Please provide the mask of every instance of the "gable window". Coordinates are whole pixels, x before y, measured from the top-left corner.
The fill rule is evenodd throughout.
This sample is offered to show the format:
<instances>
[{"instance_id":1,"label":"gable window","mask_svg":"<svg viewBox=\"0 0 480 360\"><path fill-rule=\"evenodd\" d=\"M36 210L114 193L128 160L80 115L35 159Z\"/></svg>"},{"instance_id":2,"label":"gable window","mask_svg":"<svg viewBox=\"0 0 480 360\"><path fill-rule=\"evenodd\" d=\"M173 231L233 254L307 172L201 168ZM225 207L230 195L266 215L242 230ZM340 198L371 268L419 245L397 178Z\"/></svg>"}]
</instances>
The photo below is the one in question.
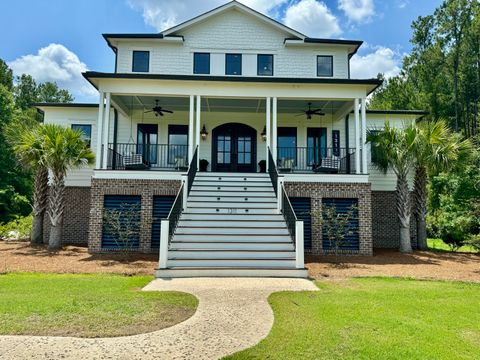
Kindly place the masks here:
<instances>
[{"instance_id":1,"label":"gable window","mask_svg":"<svg viewBox=\"0 0 480 360\"><path fill-rule=\"evenodd\" d=\"M259 54L257 57L257 75L260 76L273 76L273 55L269 54Z\"/></svg>"},{"instance_id":2,"label":"gable window","mask_svg":"<svg viewBox=\"0 0 480 360\"><path fill-rule=\"evenodd\" d=\"M193 70L194 74L210 74L210 54L208 53L194 53L194 68Z\"/></svg>"},{"instance_id":3,"label":"gable window","mask_svg":"<svg viewBox=\"0 0 480 360\"><path fill-rule=\"evenodd\" d=\"M82 140L84 140L89 148L91 147L91 130L92 126L91 125L77 124L72 124L71 126L72 130L76 130L82 132Z\"/></svg>"},{"instance_id":4,"label":"gable window","mask_svg":"<svg viewBox=\"0 0 480 360\"><path fill-rule=\"evenodd\" d=\"M135 72L149 72L149 58L150 52L148 51L133 51L132 67L132 71Z\"/></svg>"},{"instance_id":5,"label":"gable window","mask_svg":"<svg viewBox=\"0 0 480 360\"><path fill-rule=\"evenodd\" d=\"M328 56L320 55L318 56L317 57L317 76L322 77L333 77L333 56Z\"/></svg>"},{"instance_id":6,"label":"gable window","mask_svg":"<svg viewBox=\"0 0 480 360\"><path fill-rule=\"evenodd\" d=\"M242 73L242 55L240 54L226 54L226 75L241 75Z\"/></svg>"}]
</instances>

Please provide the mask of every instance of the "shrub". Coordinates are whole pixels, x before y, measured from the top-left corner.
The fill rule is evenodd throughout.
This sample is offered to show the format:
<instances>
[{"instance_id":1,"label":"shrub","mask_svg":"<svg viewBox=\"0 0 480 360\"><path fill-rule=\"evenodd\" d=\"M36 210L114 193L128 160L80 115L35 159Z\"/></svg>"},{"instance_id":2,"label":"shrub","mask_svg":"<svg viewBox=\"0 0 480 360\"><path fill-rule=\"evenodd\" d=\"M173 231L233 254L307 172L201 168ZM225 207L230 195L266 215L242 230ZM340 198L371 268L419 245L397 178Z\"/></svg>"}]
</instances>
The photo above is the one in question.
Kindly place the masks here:
<instances>
[{"instance_id":1,"label":"shrub","mask_svg":"<svg viewBox=\"0 0 480 360\"><path fill-rule=\"evenodd\" d=\"M5 240L26 240L30 238L31 229L32 225L32 216L30 215L25 217L21 217L4 224L0 224L0 239Z\"/></svg>"},{"instance_id":2,"label":"shrub","mask_svg":"<svg viewBox=\"0 0 480 360\"><path fill-rule=\"evenodd\" d=\"M465 244L469 245L475 249L476 250L480 252L480 234L476 234L478 235L473 235L469 240L465 241Z\"/></svg>"}]
</instances>

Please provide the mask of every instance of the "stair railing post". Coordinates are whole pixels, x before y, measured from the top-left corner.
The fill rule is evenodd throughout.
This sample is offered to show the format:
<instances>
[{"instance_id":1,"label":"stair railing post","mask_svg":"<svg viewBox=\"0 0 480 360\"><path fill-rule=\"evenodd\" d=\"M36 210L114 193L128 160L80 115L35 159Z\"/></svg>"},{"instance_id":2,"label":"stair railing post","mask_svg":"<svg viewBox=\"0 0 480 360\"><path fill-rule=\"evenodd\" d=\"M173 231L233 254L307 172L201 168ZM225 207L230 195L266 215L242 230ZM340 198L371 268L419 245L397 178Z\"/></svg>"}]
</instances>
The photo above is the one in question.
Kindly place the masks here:
<instances>
[{"instance_id":1,"label":"stair railing post","mask_svg":"<svg viewBox=\"0 0 480 360\"><path fill-rule=\"evenodd\" d=\"M188 188L188 176L186 175L182 175L183 190L182 203L182 207L184 211L187 207Z\"/></svg>"},{"instance_id":2,"label":"stair railing post","mask_svg":"<svg viewBox=\"0 0 480 360\"><path fill-rule=\"evenodd\" d=\"M305 268L304 267L304 225L303 220L297 220L295 223L295 240L296 262L296 268L301 269Z\"/></svg>"},{"instance_id":3,"label":"stair railing post","mask_svg":"<svg viewBox=\"0 0 480 360\"><path fill-rule=\"evenodd\" d=\"M283 193L283 188L282 190L283 185L283 181L281 177L278 177L277 182L277 209L278 213L280 213L282 209Z\"/></svg>"},{"instance_id":4,"label":"stair railing post","mask_svg":"<svg viewBox=\"0 0 480 360\"><path fill-rule=\"evenodd\" d=\"M169 220L167 219L162 219L161 222L160 240L159 257L159 269L163 269L167 268L168 250L169 234Z\"/></svg>"}]
</instances>

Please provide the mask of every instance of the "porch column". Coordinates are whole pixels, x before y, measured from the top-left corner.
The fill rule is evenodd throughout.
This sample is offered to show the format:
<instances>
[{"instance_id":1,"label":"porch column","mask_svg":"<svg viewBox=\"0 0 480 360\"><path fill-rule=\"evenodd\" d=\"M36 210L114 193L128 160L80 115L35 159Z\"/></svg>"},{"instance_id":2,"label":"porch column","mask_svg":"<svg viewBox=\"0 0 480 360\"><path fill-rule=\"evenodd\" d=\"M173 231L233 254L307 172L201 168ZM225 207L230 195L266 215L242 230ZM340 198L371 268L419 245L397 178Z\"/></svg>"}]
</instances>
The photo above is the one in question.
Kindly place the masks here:
<instances>
[{"instance_id":1,"label":"porch column","mask_svg":"<svg viewBox=\"0 0 480 360\"><path fill-rule=\"evenodd\" d=\"M272 147L271 145L273 158L275 163L277 162L277 97L273 97L272 100L272 111L273 115L272 120Z\"/></svg>"},{"instance_id":2,"label":"porch column","mask_svg":"<svg viewBox=\"0 0 480 360\"><path fill-rule=\"evenodd\" d=\"M366 125L366 99L364 96L361 100L361 113L362 135L362 168L363 174L368 174L367 163L367 153L366 148L367 150L366 136L367 132Z\"/></svg>"},{"instance_id":3,"label":"porch column","mask_svg":"<svg viewBox=\"0 0 480 360\"><path fill-rule=\"evenodd\" d=\"M355 127L355 149L356 147L355 154L355 164L356 174L360 174L360 133L359 112L359 99L355 97L354 101L354 105Z\"/></svg>"},{"instance_id":4,"label":"porch column","mask_svg":"<svg viewBox=\"0 0 480 360\"><path fill-rule=\"evenodd\" d=\"M194 146L194 137L193 139L194 133L194 95L190 95L189 104L190 105L189 110L189 118L188 139L188 163L189 165L191 161L193 156Z\"/></svg>"},{"instance_id":5,"label":"porch column","mask_svg":"<svg viewBox=\"0 0 480 360\"><path fill-rule=\"evenodd\" d=\"M102 168L107 170L108 156L108 145L109 135L110 115L111 97L111 93L107 92L109 93L106 93L106 104L104 114L104 123L103 144L104 144L103 149L103 158L102 160L103 164Z\"/></svg>"},{"instance_id":6,"label":"porch column","mask_svg":"<svg viewBox=\"0 0 480 360\"><path fill-rule=\"evenodd\" d=\"M271 143L270 140L270 136L271 116L271 98L267 96L266 101L266 168L267 172L269 169L269 151L268 147L269 147Z\"/></svg>"},{"instance_id":7,"label":"porch column","mask_svg":"<svg viewBox=\"0 0 480 360\"><path fill-rule=\"evenodd\" d=\"M201 112L201 96L197 94L196 99L196 126L195 130L196 138L196 145L198 146L197 163L197 169L199 169L200 151L200 126L201 116L200 118Z\"/></svg>"},{"instance_id":8,"label":"porch column","mask_svg":"<svg viewBox=\"0 0 480 360\"><path fill-rule=\"evenodd\" d=\"M103 119L104 103L105 93L100 91L99 96L99 102L98 113L97 128L96 151L96 169L100 169L102 164L102 139L103 123Z\"/></svg>"}]
</instances>

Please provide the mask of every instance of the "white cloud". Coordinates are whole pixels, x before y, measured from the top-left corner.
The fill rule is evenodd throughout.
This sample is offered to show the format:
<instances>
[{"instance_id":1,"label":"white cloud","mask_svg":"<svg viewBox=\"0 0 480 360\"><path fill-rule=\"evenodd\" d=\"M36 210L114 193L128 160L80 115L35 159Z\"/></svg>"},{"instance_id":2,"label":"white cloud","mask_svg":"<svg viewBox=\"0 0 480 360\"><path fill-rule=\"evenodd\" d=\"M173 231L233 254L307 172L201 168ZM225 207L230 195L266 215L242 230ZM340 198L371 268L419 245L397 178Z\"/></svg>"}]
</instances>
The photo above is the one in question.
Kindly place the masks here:
<instances>
[{"instance_id":1,"label":"white cloud","mask_svg":"<svg viewBox=\"0 0 480 360\"><path fill-rule=\"evenodd\" d=\"M309 36L328 37L339 34L342 32L337 19L330 11L324 2L313 0L302 0L288 7L285 13L284 21L286 25L303 33Z\"/></svg>"},{"instance_id":2,"label":"white cloud","mask_svg":"<svg viewBox=\"0 0 480 360\"><path fill-rule=\"evenodd\" d=\"M127 0L128 4L135 10L142 12L145 23L153 27L159 31L165 30L191 18L226 3L226 0L186 0L182 1L174 0ZM267 14L289 0L241 0L242 3L258 11Z\"/></svg>"},{"instance_id":3,"label":"white cloud","mask_svg":"<svg viewBox=\"0 0 480 360\"><path fill-rule=\"evenodd\" d=\"M59 87L69 90L75 97L92 98L97 94L96 90L83 77L81 73L87 71L87 67L85 63L81 62L78 56L61 44L52 43L45 47L40 49L36 55L31 54L20 57L8 63L9 67L13 70L14 74L18 76L22 74L29 74L38 82L44 82L49 81L57 83Z\"/></svg>"},{"instance_id":4,"label":"white cloud","mask_svg":"<svg viewBox=\"0 0 480 360\"><path fill-rule=\"evenodd\" d=\"M364 56L354 55L351 60L351 78L375 78L380 73L385 74L383 75L387 78L400 74L401 57L391 49L386 47L378 47L375 51Z\"/></svg>"},{"instance_id":5,"label":"white cloud","mask_svg":"<svg viewBox=\"0 0 480 360\"><path fill-rule=\"evenodd\" d=\"M339 9L343 11L345 15L350 21L360 23L369 21L375 13L375 10L373 0L338 0L338 5Z\"/></svg>"}]
</instances>

